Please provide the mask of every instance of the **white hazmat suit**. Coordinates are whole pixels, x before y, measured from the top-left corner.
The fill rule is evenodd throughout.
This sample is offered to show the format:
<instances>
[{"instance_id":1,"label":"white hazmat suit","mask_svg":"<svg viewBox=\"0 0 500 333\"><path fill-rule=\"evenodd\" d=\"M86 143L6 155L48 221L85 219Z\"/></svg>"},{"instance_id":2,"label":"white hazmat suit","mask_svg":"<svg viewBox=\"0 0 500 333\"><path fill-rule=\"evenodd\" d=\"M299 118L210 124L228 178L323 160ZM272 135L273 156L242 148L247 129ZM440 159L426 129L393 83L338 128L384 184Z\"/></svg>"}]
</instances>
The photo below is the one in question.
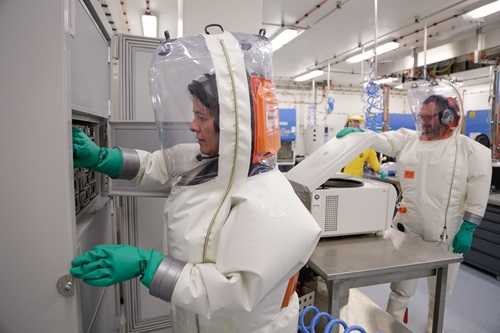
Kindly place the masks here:
<instances>
[{"instance_id":1,"label":"white hazmat suit","mask_svg":"<svg viewBox=\"0 0 500 333\"><path fill-rule=\"evenodd\" d=\"M244 56L249 58L248 43L254 37L270 49L269 40L254 36L246 40L238 39L232 34L224 32L216 35L205 35L183 41L181 38L161 47L152 63L152 91L157 123L161 125L169 117L163 112L170 112L175 108L159 106L174 95L164 97L162 90L181 83L168 81L162 74L162 56L169 52L174 52L177 44L183 46L205 44L210 52L206 60L192 57L197 64L206 61L212 64L217 80L220 136L219 155L215 164L201 156L198 144L184 144L152 153L143 151L122 149L124 160L124 173L135 175L131 181L139 187L166 186L169 182L174 184L165 206L164 227L164 252L167 256L160 265L151 283L150 294L170 302L173 328L173 332L217 332L297 332L299 310L298 297L295 291L289 300L284 297L290 280L307 262L320 236L320 227L295 194L291 186L275 165L270 164L265 172L249 174L254 143L253 120L247 73L251 72L245 64ZM187 175L186 169L197 170L209 165L217 167L217 173L210 179L193 185L171 178L181 174ZM180 69L185 64L174 59L174 65ZM164 143L168 131L159 131ZM272 77L268 68L266 77ZM260 59L249 59L256 63Z\"/></svg>"},{"instance_id":2,"label":"white hazmat suit","mask_svg":"<svg viewBox=\"0 0 500 333\"><path fill-rule=\"evenodd\" d=\"M402 128L398 130L380 133L375 139L371 147L378 152L396 158L397 174L402 190L401 208L393 219L392 226L410 235L432 243L449 251L453 251L452 243L464 220L477 224L481 222L488 200L491 177L491 151L474 140L455 132L446 138L424 140L420 124L417 124L417 131ZM402 322L410 297L414 295L418 279L392 283L387 311ZM429 300L428 329L432 328L435 285L435 277L428 277ZM448 272L447 295L451 294L459 267L458 263L450 265ZM454 116L447 120L439 120L437 129L444 133L449 130ZM423 118L418 114L421 105L416 105L415 119ZM433 115L426 119L432 122ZM425 87L433 91L434 87Z\"/></svg>"}]
</instances>

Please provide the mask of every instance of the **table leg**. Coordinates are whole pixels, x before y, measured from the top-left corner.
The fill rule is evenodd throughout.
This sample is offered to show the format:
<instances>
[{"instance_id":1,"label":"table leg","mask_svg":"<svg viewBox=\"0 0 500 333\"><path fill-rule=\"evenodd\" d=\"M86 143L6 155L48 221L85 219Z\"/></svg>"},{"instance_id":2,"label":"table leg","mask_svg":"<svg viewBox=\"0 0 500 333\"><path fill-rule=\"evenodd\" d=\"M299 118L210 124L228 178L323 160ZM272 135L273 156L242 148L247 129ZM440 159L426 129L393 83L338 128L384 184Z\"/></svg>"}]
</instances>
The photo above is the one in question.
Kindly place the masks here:
<instances>
[{"instance_id":1,"label":"table leg","mask_svg":"<svg viewBox=\"0 0 500 333\"><path fill-rule=\"evenodd\" d=\"M340 319L340 300L341 284L337 282L331 281L327 281L327 286L329 298L328 303L328 311L330 315L331 315L333 319ZM338 333L339 324L333 327L332 333Z\"/></svg>"},{"instance_id":2,"label":"table leg","mask_svg":"<svg viewBox=\"0 0 500 333\"><path fill-rule=\"evenodd\" d=\"M433 318L433 322L432 333L440 333L443 331L444 315L445 304L446 294L447 282L448 264L447 266L436 268L436 283L435 298Z\"/></svg>"}]
</instances>

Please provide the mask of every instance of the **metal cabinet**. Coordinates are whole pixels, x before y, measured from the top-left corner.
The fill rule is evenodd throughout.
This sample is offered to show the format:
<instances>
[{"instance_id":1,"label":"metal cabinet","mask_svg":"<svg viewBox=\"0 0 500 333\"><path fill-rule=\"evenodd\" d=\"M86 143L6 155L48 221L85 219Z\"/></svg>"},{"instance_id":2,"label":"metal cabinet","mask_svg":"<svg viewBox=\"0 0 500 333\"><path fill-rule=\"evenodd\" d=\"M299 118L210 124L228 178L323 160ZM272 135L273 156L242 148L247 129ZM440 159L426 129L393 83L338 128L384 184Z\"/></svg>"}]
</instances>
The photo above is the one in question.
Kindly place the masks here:
<instances>
[{"instance_id":1,"label":"metal cabinet","mask_svg":"<svg viewBox=\"0 0 500 333\"><path fill-rule=\"evenodd\" d=\"M110 76L108 51L112 33L111 28L97 25L99 3L94 0L48 0L44 1L2 1L0 16L0 40L2 44L2 68L0 98L3 110L0 116L2 139L1 154L4 158L0 179L2 184L0 245L2 274L0 309L0 329L2 333L29 332L101 333L117 331L117 288L91 288L71 279L69 273L71 259L99 243L109 243L116 240L114 226L111 219L113 206L110 199L99 191L99 184L95 174L83 172L75 177L72 160L71 129L75 114L82 122L86 116L101 120L108 118Z\"/></svg>"},{"instance_id":2,"label":"metal cabinet","mask_svg":"<svg viewBox=\"0 0 500 333\"><path fill-rule=\"evenodd\" d=\"M127 47L127 39L116 42L98 0L47 0L43 1L3 1L0 13L0 32L2 67L0 98L3 110L0 114L1 154L4 158L1 169L0 231L0 265L2 272L0 307L0 329L1 333L28 332L102 333L122 331L145 332L169 332L168 304L148 295L147 289L135 282L105 288L93 287L72 279L69 273L72 259L99 244L116 242L119 238L145 248L161 248L161 239L148 236L163 234L150 228L155 223L161 230L161 214L165 198L110 197L107 178L87 170L73 168L71 140L72 126L80 126L101 146L110 142L107 131L109 119L142 119L153 116L150 99L138 98L147 92L147 67L153 51L161 40L133 41L134 47ZM140 65L129 67L123 59L141 59ZM151 221L148 215L152 210L159 221ZM120 298L126 303L121 317ZM119 43L126 55L116 51ZM122 87L138 87L130 91Z\"/></svg>"},{"instance_id":3,"label":"metal cabinet","mask_svg":"<svg viewBox=\"0 0 500 333\"><path fill-rule=\"evenodd\" d=\"M481 223L477 229L475 230L471 250L464 255L464 262L482 269L495 275L500 281L500 206L491 204L488 204L485 214Z\"/></svg>"}]
</instances>

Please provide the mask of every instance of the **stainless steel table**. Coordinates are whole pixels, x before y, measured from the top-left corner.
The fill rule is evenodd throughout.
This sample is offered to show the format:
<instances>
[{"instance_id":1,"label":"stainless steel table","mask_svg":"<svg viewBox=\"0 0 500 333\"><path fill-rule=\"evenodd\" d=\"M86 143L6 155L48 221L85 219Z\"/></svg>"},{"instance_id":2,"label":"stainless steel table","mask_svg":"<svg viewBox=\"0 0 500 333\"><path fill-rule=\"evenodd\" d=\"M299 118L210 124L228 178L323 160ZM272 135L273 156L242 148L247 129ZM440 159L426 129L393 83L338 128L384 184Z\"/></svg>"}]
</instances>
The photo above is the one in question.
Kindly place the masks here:
<instances>
[{"instance_id":1,"label":"stainless steel table","mask_svg":"<svg viewBox=\"0 0 500 333\"><path fill-rule=\"evenodd\" d=\"M308 262L309 266L326 281L329 296L328 311L335 318L339 318L340 310L340 300L348 296L350 288L372 285L436 275L437 280L436 284L434 318L432 332L436 333L442 332L443 326L444 307L446 295L446 278L449 264L463 261L461 256L447 252L430 244L418 240L394 229L389 229L381 235L367 235L321 239Z\"/></svg>"}]
</instances>

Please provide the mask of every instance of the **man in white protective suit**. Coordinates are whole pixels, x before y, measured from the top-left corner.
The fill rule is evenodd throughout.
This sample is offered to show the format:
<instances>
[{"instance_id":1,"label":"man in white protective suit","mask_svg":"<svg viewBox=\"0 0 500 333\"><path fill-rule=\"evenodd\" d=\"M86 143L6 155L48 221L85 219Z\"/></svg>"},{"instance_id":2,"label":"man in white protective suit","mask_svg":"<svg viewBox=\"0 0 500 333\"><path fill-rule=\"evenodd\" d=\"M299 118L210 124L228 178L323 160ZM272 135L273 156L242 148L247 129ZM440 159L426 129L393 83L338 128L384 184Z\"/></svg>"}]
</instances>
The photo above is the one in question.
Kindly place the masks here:
<instances>
[{"instance_id":1,"label":"man in white protective suit","mask_svg":"<svg viewBox=\"0 0 500 333\"><path fill-rule=\"evenodd\" d=\"M492 172L491 151L477 142L459 133L462 117L460 113L463 107L458 107L460 95L454 86L445 82L434 82L411 88L408 92L408 100L415 120L416 131L403 128L378 134L370 148L386 155L396 157L397 174L402 188L402 199L399 204L398 212L393 220L392 227L424 241L449 251L460 254L468 252L471 246L473 233L481 221L487 205ZM391 290L386 311L402 323L411 296L415 295L418 279L391 283ZM435 276L427 278L429 298L428 331L431 331L434 306ZM457 275L460 263L449 265L446 294L450 295ZM342 137L353 130L346 130L337 137Z\"/></svg>"},{"instance_id":2,"label":"man in white protective suit","mask_svg":"<svg viewBox=\"0 0 500 333\"><path fill-rule=\"evenodd\" d=\"M73 130L74 165L99 171L114 178L127 179L139 187L172 186L164 211L164 253L125 245L100 245L72 260L71 274L91 285L107 287L139 276L152 295L170 303L173 332L289 332L297 333L299 310L298 297L295 291L297 273L307 262L319 239L321 230L276 166L276 155L279 148L279 111L272 81L272 48L268 39L260 35L224 32L165 40L156 51L150 66L150 88L162 149L153 153L117 147L111 149L98 147L78 129ZM184 144L178 132L171 130L173 124L188 126L194 134Z\"/></svg>"}]
</instances>

